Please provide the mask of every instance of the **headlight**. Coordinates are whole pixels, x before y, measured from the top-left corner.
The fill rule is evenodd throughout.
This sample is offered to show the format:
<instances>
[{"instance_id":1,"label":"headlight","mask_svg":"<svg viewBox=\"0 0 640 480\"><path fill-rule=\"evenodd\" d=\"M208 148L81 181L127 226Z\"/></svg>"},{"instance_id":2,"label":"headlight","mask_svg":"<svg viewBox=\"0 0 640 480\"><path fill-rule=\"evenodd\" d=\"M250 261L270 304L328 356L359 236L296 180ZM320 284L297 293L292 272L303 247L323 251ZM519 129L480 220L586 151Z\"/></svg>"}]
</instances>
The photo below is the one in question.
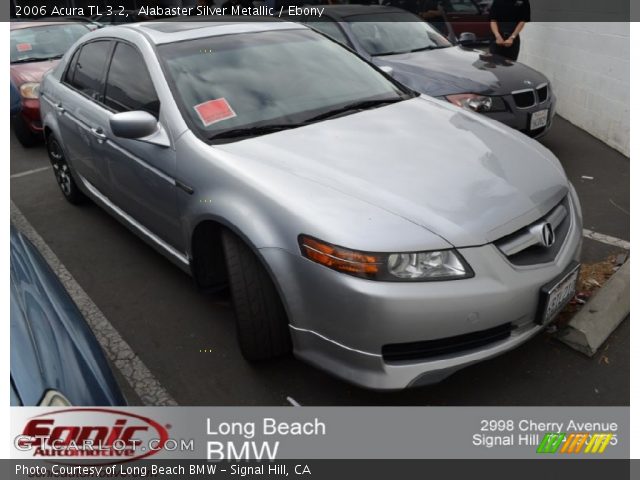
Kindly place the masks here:
<instances>
[{"instance_id":1,"label":"headlight","mask_svg":"<svg viewBox=\"0 0 640 480\"><path fill-rule=\"evenodd\" d=\"M506 105L501 97L486 96L470 93L466 94L449 95L445 97L449 102L460 107L477 112L483 113L484 112L491 112L506 111Z\"/></svg>"},{"instance_id":2,"label":"headlight","mask_svg":"<svg viewBox=\"0 0 640 480\"><path fill-rule=\"evenodd\" d=\"M40 406L55 407L68 406L72 406L71 402L61 393L55 390L48 390L39 405Z\"/></svg>"},{"instance_id":3,"label":"headlight","mask_svg":"<svg viewBox=\"0 0 640 480\"><path fill-rule=\"evenodd\" d=\"M299 240L300 249L303 256L315 262L337 271L366 279L382 281L426 281L449 280L469 278L474 275L472 270L459 253L451 249L447 250L403 253L376 253L356 251L337 246L305 235L300 235Z\"/></svg>"},{"instance_id":4,"label":"headlight","mask_svg":"<svg viewBox=\"0 0 640 480\"><path fill-rule=\"evenodd\" d=\"M39 83L25 83L20 86L20 93L23 98L28 99L37 99L39 95Z\"/></svg>"}]
</instances>

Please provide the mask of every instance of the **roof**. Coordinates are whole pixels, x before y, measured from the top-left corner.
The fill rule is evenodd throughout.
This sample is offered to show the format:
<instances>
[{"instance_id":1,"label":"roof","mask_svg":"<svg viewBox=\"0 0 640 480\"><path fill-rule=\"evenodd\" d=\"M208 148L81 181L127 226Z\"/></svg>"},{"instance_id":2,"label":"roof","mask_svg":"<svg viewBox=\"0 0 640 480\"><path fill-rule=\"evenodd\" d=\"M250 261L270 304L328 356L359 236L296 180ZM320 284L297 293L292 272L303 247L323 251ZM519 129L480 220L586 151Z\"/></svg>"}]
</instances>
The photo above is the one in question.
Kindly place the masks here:
<instances>
[{"instance_id":1,"label":"roof","mask_svg":"<svg viewBox=\"0 0 640 480\"><path fill-rule=\"evenodd\" d=\"M245 17L213 17L211 21L152 21L123 25L115 28L132 29L145 34L153 44L161 44L220 35L278 30L303 29L308 28L295 23L275 20L271 17L254 17L250 21Z\"/></svg>"},{"instance_id":2,"label":"roof","mask_svg":"<svg viewBox=\"0 0 640 480\"><path fill-rule=\"evenodd\" d=\"M55 21L24 21L10 22L10 30L15 30L35 27L56 25L65 24L74 24L85 25L85 22L73 21L61 21L57 20Z\"/></svg>"}]
</instances>

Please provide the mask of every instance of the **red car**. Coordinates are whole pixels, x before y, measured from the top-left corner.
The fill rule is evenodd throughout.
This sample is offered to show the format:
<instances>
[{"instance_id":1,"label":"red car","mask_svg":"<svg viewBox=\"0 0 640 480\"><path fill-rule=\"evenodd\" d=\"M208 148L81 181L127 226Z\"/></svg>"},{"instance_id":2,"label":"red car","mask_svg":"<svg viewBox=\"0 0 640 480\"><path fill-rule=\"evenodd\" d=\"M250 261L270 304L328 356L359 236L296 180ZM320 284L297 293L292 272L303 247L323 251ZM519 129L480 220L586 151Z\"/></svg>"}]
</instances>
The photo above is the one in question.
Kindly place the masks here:
<instances>
[{"instance_id":1,"label":"red car","mask_svg":"<svg viewBox=\"0 0 640 480\"><path fill-rule=\"evenodd\" d=\"M478 42L485 42L490 40L492 36L490 25L489 11L485 1L483 6L477 0L449 0L442 3L448 21L457 37L464 32L469 32L475 34Z\"/></svg>"},{"instance_id":2,"label":"red car","mask_svg":"<svg viewBox=\"0 0 640 480\"><path fill-rule=\"evenodd\" d=\"M59 60L75 41L91 30L80 22L57 22L17 22L11 23L10 44L10 76L13 83L19 90L22 104L22 108L19 114L12 118L12 127L15 134L20 143L25 146L31 146L39 142L42 137L42 127L40 119L40 102L38 96L38 88L43 75L57 64Z\"/></svg>"}]
</instances>

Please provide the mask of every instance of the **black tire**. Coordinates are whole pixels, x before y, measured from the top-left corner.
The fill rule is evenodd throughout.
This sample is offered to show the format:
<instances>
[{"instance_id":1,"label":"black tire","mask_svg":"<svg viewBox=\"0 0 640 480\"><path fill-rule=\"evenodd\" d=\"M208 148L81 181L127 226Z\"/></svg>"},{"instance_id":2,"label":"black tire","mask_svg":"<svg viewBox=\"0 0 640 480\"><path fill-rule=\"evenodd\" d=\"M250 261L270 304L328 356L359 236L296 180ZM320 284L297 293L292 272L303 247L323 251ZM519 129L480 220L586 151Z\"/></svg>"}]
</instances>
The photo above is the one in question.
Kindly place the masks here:
<instances>
[{"instance_id":1,"label":"black tire","mask_svg":"<svg viewBox=\"0 0 640 480\"><path fill-rule=\"evenodd\" d=\"M12 119L11 124L14 133L16 137L22 146L26 148L30 148L35 146L41 144L43 139L41 135L33 133L29 128L24 119L18 116L18 117Z\"/></svg>"},{"instance_id":2,"label":"black tire","mask_svg":"<svg viewBox=\"0 0 640 480\"><path fill-rule=\"evenodd\" d=\"M50 135L47 139L46 145L48 155L54 170L54 174L59 187L65 198L71 203L77 205L85 202L87 198L83 192L79 189L74 179L61 147L54 135Z\"/></svg>"},{"instance_id":3,"label":"black tire","mask_svg":"<svg viewBox=\"0 0 640 480\"><path fill-rule=\"evenodd\" d=\"M268 273L255 253L238 237L225 229L222 233L222 238L229 278L229 285L235 310L238 342L242 353L245 358L252 361L270 359L285 355L291 352L291 341L286 313L278 292Z\"/></svg>"}]
</instances>

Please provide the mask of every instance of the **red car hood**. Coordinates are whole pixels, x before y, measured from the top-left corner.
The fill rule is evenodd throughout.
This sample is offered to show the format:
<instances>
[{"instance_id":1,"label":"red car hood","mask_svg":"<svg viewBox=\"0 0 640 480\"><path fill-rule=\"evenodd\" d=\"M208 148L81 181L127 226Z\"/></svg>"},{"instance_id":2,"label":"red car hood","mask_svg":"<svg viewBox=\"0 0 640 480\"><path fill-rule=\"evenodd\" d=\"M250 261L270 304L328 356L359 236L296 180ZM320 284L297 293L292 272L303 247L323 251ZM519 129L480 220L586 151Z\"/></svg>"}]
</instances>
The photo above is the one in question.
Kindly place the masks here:
<instances>
[{"instance_id":1,"label":"red car hood","mask_svg":"<svg viewBox=\"0 0 640 480\"><path fill-rule=\"evenodd\" d=\"M29 82L41 82L43 75L48 71L53 68L59 63L59 59L54 60L40 61L25 63L14 64L10 66L11 78L17 86Z\"/></svg>"}]
</instances>

